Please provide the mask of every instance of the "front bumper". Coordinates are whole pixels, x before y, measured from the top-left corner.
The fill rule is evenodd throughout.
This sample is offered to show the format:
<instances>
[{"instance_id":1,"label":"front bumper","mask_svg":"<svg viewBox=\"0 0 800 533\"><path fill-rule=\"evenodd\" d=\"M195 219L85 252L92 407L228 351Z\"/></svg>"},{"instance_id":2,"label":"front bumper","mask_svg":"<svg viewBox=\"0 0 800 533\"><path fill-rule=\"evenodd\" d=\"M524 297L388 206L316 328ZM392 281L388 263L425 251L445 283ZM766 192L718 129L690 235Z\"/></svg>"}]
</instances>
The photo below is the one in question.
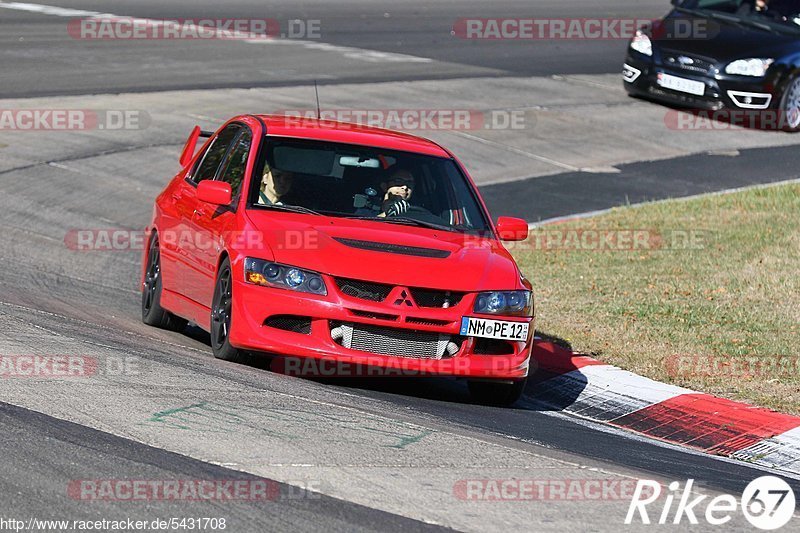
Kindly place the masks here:
<instances>
[{"instance_id":1,"label":"front bumper","mask_svg":"<svg viewBox=\"0 0 800 533\"><path fill-rule=\"evenodd\" d=\"M681 67L663 60L663 54L654 49L654 57L647 57L629 49L623 69L623 78L626 91L630 94L640 96L683 107L715 111L725 109L747 112L756 110L776 109L780 103L780 92L776 89L779 81L769 77L765 78L752 78L721 73L719 66L709 68L707 72L692 70L691 66ZM683 92L664 87L657 82L661 73L701 83L705 86L704 94L700 95Z\"/></svg>"},{"instance_id":2,"label":"front bumper","mask_svg":"<svg viewBox=\"0 0 800 533\"><path fill-rule=\"evenodd\" d=\"M247 284L243 281L234 281L233 292L232 326L229 339L232 345L239 349L343 364L332 368L341 370L341 377L350 377L354 366L389 369L397 372L373 373L369 375L410 376L414 375L447 376L508 380L520 380L528 375L534 327L532 319L506 318L502 320L531 322L527 342L491 342L460 336L461 316L470 316L474 298L469 295L452 308L403 308L351 297L339 292L331 278L325 276L329 296L319 296ZM440 356L389 355L348 348L334 338L332 331L342 323L373 331L396 333L401 341L409 335L427 338L434 336L450 339L458 348ZM295 327L291 332L284 324L292 324L292 316L295 326L304 324L298 318L307 319L308 327ZM327 365L324 377L335 377L337 372Z\"/></svg>"}]
</instances>

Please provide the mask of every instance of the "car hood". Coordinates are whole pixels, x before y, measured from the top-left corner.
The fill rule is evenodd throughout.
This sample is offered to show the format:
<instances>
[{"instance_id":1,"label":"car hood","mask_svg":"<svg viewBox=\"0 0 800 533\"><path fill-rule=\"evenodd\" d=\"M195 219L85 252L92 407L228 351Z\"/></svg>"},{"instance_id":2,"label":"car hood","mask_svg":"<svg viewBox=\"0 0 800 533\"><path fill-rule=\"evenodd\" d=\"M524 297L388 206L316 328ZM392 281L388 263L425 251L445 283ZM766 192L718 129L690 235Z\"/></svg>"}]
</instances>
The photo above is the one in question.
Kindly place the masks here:
<instances>
[{"instance_id":1,"label":"car hood","mask_svg":"<svg viewBox=\"0 0 800 533\"><path fill-rule=\"evenodd\" d=\"M263 237L265 246L249 246L248 255L308 269L334 276L411 287L447 289L462 292L498 289L514 289L520 287L520 274L515 262L507 250L496 240L456 233L381 222L357 220L278 212L262 213L249 211L248 218L253 230ZM364 248L384 248L388 246L393 252Z\"/></svg>"},{"instance_id":2,"label":"car hood","mask_svg":"<svg viewBox=\"0 0 800 533\"><path fill-rule=\"evenodd\" d=\"M793 53L797 50L800 42L800 33L773 33L759 29L742 26L721 20L674 11L665 20L665 28L686 27L679 24L691 24L695 28L694 24L707 24L709 38L679 39L660 37L655 38L657 48L671 50L715 59L721 65L737 59L756 57L769 57L777 59Z\"/></svg>"}]
</instances>

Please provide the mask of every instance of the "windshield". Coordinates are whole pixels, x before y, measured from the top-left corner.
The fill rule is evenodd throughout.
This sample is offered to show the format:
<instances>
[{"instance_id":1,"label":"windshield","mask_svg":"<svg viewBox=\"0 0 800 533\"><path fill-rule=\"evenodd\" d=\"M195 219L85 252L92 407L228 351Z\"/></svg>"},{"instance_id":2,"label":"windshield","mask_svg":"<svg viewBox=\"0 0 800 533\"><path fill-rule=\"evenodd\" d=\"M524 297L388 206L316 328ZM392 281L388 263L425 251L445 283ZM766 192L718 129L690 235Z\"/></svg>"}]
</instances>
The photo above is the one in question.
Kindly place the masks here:
<instances>
[{"instance_id":1,"label":"windshield","mask_svg":"<svg viewBox=\"0 0 800 533\"><path fill-rule=\"evenodd\" d=\"M250 209L275 209L341 217L370 219L381 222L414 225L452 231L483 233L489 231L489 225L472 189L454 161L449 159L368 147L327 142L268 137L261 158L254 171L261 179L254 179L248 198Z\"/></svg>"},{"instance_id":2,"label":"windshield","mask_svg":"<svg viewBox=\"0 0 800 533\"><path fill-rule=\"evenodd\" d=\"M740 20L746 23L756 23L754 27L767 25L766 28L800 30L800 0L686 0L681 4L681 8L705 11L712 15L719 15Z\"/></svg>"}]
</instances>

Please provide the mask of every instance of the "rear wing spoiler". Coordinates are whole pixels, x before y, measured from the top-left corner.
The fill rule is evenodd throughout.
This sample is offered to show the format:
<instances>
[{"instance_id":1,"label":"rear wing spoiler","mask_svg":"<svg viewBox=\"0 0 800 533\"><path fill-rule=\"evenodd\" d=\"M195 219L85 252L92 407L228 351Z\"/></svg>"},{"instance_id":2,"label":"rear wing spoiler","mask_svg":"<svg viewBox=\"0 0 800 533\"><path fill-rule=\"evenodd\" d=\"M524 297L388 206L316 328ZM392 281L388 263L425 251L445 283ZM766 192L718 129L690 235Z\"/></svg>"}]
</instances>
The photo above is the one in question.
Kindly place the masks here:
<instances>
[{"instance_id":1,"label":"rear wing spoiler","mask_svg":"<svg viewBox=\"0 0 800 533\"><path fill-rule=\"evenodd\" d=\"M181 153L179 160L181 167L184 167L192 160L197 143L198 138L209 138L213 136L215 132L209 131L201 130L199 126L195 126L192 130Z\"/></svg>"}]
</instances>

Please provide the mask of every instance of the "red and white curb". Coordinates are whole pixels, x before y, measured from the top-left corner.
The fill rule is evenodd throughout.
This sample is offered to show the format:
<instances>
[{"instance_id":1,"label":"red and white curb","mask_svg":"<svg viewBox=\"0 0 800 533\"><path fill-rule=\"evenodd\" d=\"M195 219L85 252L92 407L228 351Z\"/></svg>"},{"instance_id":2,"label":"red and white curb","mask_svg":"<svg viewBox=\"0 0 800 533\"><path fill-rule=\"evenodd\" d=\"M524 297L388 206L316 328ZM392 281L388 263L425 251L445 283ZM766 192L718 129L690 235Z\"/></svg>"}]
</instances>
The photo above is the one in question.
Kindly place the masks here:
<instances>
[{"instance_id":1,"label":"red and white curb","mask_svg":"<svg viewBox=\"0 0 800 533\"><path fill-rule=\"evenodd\" d=\"M800 474L800 418L655 381L570 351L551 343L537 339L533 353L531 378L536 384L528 398L546 406L667 442L712 454L741 460L763 466Z\"/></svg>"}]
</instances>

